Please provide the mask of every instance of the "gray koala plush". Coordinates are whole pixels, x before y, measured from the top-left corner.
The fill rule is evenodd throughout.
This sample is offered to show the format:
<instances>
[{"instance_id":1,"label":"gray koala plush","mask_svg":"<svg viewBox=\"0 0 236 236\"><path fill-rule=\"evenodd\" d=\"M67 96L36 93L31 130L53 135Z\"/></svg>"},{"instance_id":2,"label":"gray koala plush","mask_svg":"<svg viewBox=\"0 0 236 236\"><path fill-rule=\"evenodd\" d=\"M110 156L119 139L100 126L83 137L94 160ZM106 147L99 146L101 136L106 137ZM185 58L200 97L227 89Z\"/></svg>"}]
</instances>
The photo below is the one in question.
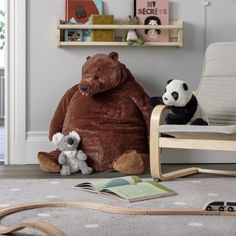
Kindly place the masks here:
<instances>
[{"instance_id":1,"label":"gray koala plush","mask_svg":"<svg viewBox=\"0 0 236 236\"><path fill-rule=\"evenodd\" d=\"M52 140L52 141L57 147L61 152L58 161L62 166L61 171L60 170L61 175L69 175L72 173L79 172L77 171L81 170L82 174L88 174L92 173L93 170L90 166L89 168L86 162L87 158L86 154L81 150L77 150L77 148L79 144L81 139L78 133L74 131L73 131L68 134L64 136L63 134L59 132L53 135Z\"/></svg>"}]
</instances>

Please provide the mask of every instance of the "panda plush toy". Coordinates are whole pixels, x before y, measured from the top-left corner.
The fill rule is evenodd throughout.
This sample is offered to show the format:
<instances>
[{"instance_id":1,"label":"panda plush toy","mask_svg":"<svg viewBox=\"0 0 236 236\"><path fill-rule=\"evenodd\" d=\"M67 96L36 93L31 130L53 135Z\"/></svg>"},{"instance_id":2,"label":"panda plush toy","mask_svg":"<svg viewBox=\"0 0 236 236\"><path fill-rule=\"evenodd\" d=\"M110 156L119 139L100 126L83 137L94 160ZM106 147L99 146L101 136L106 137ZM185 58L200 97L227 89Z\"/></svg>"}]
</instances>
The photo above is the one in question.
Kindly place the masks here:
<instances>
[{"instance_id":1,"label":"panda plush toy","mask_svg":"<svg viewBox=\"0 0 236 236\"><path fill-rule=\"evenodd\" d=\"M189 90L187 85L184 81L180 80L169 80L166 87L165 91L162 97L162 100L164 104L168 106L168 109L172 111L166 115L165 120L167 124L179 124L202 125L208 125L208 119L199 105L197 99L193 93Z\"/></svg>"}]
</instances>

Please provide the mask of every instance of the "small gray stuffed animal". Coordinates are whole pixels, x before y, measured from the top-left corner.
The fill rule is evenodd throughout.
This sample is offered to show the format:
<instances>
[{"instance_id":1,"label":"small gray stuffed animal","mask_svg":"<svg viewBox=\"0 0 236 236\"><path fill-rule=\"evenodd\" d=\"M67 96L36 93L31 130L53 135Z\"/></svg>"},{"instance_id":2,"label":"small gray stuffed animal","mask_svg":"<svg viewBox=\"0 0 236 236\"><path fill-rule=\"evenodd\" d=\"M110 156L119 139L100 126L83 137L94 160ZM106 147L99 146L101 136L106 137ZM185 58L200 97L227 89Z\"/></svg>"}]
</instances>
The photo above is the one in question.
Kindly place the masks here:
<instances>
[{"instance_id":1,"label":"small gray stuffed animal","mask_svg":"<svg viewBox=\"0 0 236 236\"><path fill-rule=\"evenodd\" d=\"M69 175L72 173L78 172L80 169L83 174L88 174L92 173L93 170L90 166L89 168L86 162L87 158L86 154L81 150L77 150L77 148L79 144L81 139L78 133L74 131L73 131L68 134L64 136L63 134L59 132L53 135L52 140L52 141L57 147L61 152L58 161L62 166L61 171L60 170L61 175Z\"/></svg>"}]
</instances>

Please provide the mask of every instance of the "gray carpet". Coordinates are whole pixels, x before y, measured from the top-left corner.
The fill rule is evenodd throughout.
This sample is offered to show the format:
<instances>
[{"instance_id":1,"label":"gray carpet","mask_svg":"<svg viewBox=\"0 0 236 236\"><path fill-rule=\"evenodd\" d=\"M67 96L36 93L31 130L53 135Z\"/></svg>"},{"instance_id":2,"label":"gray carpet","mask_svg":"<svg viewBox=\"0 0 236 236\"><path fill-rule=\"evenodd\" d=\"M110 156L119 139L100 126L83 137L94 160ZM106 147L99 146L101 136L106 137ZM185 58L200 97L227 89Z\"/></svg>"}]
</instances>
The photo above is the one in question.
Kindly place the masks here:
<instances>
[{"instance_id":1,"label":"gray carpet","mask_svg":"<svg viewBox=\"0 0 236 236\"><path fill-rule=\"evenodd\" d=\"M75 208L69 208L65 209L59 208L43 208L45 209L34 210L18 213L3 218L1 222L5 225L9 225L27 219L35 219L47 221L58 226L62 229L70 236L94 236L92 235L101 236L150 236L148 235L169 236L188 235L195 236L236 236L236 217L210 216L129 216L106 213L91 210ZM16 204L44 201L62 200L69 201L89 201L127 207L172 208L200 208L207 202L217 200L236 200L236 185L235 178L187 178L163 183L176 191L180 195L133 203L127 203L127 202L77 190L71 187L83 180L69 179L17 180L0 180L0 207ZM38 231L26 229L15 235L41 235Z\"/></svg>"}]
</instances>

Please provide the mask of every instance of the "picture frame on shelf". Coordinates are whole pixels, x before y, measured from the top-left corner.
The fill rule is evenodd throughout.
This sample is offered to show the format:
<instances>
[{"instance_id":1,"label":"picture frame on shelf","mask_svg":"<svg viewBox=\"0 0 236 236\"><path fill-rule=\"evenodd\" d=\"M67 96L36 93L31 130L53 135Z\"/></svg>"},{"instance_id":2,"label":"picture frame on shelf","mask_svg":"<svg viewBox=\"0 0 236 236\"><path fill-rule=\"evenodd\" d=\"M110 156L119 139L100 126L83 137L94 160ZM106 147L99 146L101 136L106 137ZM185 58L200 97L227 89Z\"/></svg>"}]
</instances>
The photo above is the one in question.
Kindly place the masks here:
<instances>
[{"instance_id":1,"label":"picture frame on shelf","mask_svg":"<svg viewBox=\"0 0 236 236\"><path fill-rule=\"evenodd\" d=\"M83 31L80 29L67 29L69 30L65 30L64 33L64 40L67 42L79 42L83 41Z\"/></svg>"},{"instance_id":2,"label":"picture frame on shelf","mask_svg":"<svg viewBox=\"0 0 236 236\"><path fill-rule=\"evenodd\" d=\"M169 0L134 0L134 16L138 17L139 24L150 25L156 26L159 25L168 25L169 23ZM140 30L137 30L141 38L146 42L168 42L169 40L169 31L165 29L144 29Z\"/></svg>"}]
</instances>

